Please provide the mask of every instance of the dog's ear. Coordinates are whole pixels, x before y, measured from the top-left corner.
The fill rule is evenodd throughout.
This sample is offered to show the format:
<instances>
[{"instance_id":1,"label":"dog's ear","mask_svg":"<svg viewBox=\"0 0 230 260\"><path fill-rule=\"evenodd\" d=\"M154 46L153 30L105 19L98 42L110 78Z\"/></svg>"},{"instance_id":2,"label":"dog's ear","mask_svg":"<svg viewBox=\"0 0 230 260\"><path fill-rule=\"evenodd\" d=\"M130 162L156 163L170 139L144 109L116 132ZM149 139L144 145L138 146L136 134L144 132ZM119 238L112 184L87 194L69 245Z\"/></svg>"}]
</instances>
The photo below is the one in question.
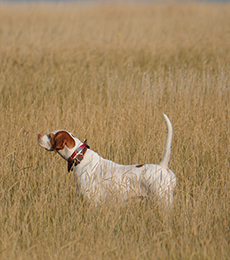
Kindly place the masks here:
<instances>
[{"instance_id":1,"label":"dog's ear","mask_svg":"<svg viewBox=\"0 0 230 260\"><path fill-rule=\"evenodd\" d=\"M53 136L51 138L52 141L51 142L53 151L56 153L57 153L57 150L62 150L66 146L71 149L72 148L74 147L75 143L75 141L73 139L67 132L63 131L60 131L55 134L55 136L53 133Z\"/></svg>"},{"instance_id":2,"label":"dog's ear","mask_svg":"<svg viewBox=\"0 0 230 260\"><path fill-rule=\"evenodd\" d=\"M63 134L59 134L61 133L59 132L55 134L50 134L50 138L53 151L56 153L57 153L57 150L61 150L64 149L65 145L65 139Z\"/></svg>"},{"instance_id":3,"label":"dog's ear","mask_svg":"<svg viewBox=\"0 0 230 260\"><path fill-rule=\"evenodd\" d=\"M64 149L65 145L64 139L63 141L58 141L60 142L56 143L54 148L53 149L56 154L57 152L57 150L61 150Z\"/></svg>"}]
</instances>

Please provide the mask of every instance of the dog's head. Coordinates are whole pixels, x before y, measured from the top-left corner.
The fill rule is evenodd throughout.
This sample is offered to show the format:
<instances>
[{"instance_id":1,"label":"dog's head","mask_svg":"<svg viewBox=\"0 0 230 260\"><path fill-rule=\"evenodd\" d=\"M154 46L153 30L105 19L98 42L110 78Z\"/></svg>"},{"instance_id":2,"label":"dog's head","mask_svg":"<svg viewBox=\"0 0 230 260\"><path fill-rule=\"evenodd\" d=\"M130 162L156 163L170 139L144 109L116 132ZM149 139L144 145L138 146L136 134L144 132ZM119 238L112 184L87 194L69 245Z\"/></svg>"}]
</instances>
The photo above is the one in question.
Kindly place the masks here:
<instances>
[{"instance_id":1,"label":"dog's head","mask_svg":"<svg viewBox=\"0 0 230 260\"><path fill-rule=\"evenodd\" d=\"M71 155L73 151L76 146L76 141L72 134L67 131L63 130L56 130L58 131L54 131L49 134L38 134L38 143L41 147L46 149L48 151L53 151L56 153L58 152L64 159L68 160L69 156Z\"/></svg>"}]
</instances>

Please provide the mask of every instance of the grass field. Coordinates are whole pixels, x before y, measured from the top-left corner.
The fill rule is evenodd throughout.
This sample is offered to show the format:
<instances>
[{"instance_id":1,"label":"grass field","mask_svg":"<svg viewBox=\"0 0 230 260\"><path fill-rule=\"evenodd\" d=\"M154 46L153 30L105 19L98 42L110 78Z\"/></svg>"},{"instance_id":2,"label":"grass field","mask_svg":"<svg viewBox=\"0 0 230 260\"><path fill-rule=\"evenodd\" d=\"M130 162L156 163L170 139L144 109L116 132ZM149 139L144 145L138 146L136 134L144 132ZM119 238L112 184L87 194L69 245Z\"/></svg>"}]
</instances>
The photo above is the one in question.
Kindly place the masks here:
<instances>
[{"instance_id":1,"label":"grass field","mask_svg":"<svg viewBox=\"0 0 230 260\"><path fill-rule=\"evenodd\" d=\"M11 4L0 2L0 139L1 143L0 158L0 260L79 259L230 259L230 73L230 5L210 3L150 4L130 3L122 4L64 3L31 3ZM63 128L73 132L82 142L86 137L91 148L102 156L123 164L146 163L159 163L162 157L167 133L163 112L170 118L174 130L171 159L169 165L178 178L173 207L165 211L160 209L150 200L143 203L109 204L96 207L78 197L73 173L67 174L67 164L59 157L40 148L37 143L37 134Z\"/></svg>"}]
</instances>

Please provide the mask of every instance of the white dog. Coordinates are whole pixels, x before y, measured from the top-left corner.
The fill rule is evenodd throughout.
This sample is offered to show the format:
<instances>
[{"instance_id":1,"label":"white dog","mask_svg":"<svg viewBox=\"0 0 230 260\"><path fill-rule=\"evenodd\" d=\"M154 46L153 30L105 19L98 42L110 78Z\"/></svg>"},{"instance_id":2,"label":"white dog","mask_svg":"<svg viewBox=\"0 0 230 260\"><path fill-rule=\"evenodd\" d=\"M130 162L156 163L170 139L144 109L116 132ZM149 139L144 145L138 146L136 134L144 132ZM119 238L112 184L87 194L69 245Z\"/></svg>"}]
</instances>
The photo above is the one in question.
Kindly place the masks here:
<instances>
[{"instance_id":1,"label":"white dog","mask_svg":"<svg viewBox=\"0 0 230 260\"><path fill-rule=\"evenodd\" d=\"M70 171L74 166L77 185L79 191L82 195L87 197L91 200L98 202L106 200L112 196L121 196L122 199L127 199L131 197L138 196L144 197L149 196L155 196L158 198L164 198L167 204L171 204L173 197L173 191L176 185L176 176L168 167L170 156L172 137L172 126L170 121L166 115L164 114L168 129L167 139L163 159L159 165L154 164L124 165L119 164L101 157L95 152L90 149L86 142L83 143L75 137L70 132L63 130L58 130L54 131L49 134L38 134L38 141L39 145L49 151L53 151L61 155L68 163L68 171Z\"/></svg>"}]
</instances>

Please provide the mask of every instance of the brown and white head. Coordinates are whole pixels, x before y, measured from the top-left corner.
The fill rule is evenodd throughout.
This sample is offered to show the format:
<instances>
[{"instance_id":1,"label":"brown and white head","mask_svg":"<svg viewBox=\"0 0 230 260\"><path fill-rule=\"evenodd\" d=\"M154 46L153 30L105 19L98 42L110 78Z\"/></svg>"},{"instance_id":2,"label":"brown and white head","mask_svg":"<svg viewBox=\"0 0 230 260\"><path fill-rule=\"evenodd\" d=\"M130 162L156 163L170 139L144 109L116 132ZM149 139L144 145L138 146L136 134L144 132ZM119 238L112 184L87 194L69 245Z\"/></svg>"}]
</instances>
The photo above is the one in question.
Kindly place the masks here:
<instances>
[{"instance_id":1,"label":"brown and white head","mask_svg":"<svg viewBox=\"0 0 230 260\"><path fill-rule=\"evenodd\" d=\"M82 143L75 137L69 132L65 130L58 130L54 131L49 134L38 134L38 143L41 147L46 149L48 151L53 151L56 153L60 154L68 163L68 172L73 169L73 165L78 165L83 159L85 153L89 147L86 143L86 139L84 143Z\"/></svg>"},{"instance_id":2,"label":"brown and white head","mask_svg":"<svg viewBox=\"0 0 230 260\"><path fill-rule=\"evenodd\" d=\"M54 131L49 134L38 134L38 143L41 147L46 149L48 151L54 151L55 153L59 153L66 161L69 158L76 148L81 142L69 132L65 130L57 130L55 131Z\"/></svg>"}]
</instances>

